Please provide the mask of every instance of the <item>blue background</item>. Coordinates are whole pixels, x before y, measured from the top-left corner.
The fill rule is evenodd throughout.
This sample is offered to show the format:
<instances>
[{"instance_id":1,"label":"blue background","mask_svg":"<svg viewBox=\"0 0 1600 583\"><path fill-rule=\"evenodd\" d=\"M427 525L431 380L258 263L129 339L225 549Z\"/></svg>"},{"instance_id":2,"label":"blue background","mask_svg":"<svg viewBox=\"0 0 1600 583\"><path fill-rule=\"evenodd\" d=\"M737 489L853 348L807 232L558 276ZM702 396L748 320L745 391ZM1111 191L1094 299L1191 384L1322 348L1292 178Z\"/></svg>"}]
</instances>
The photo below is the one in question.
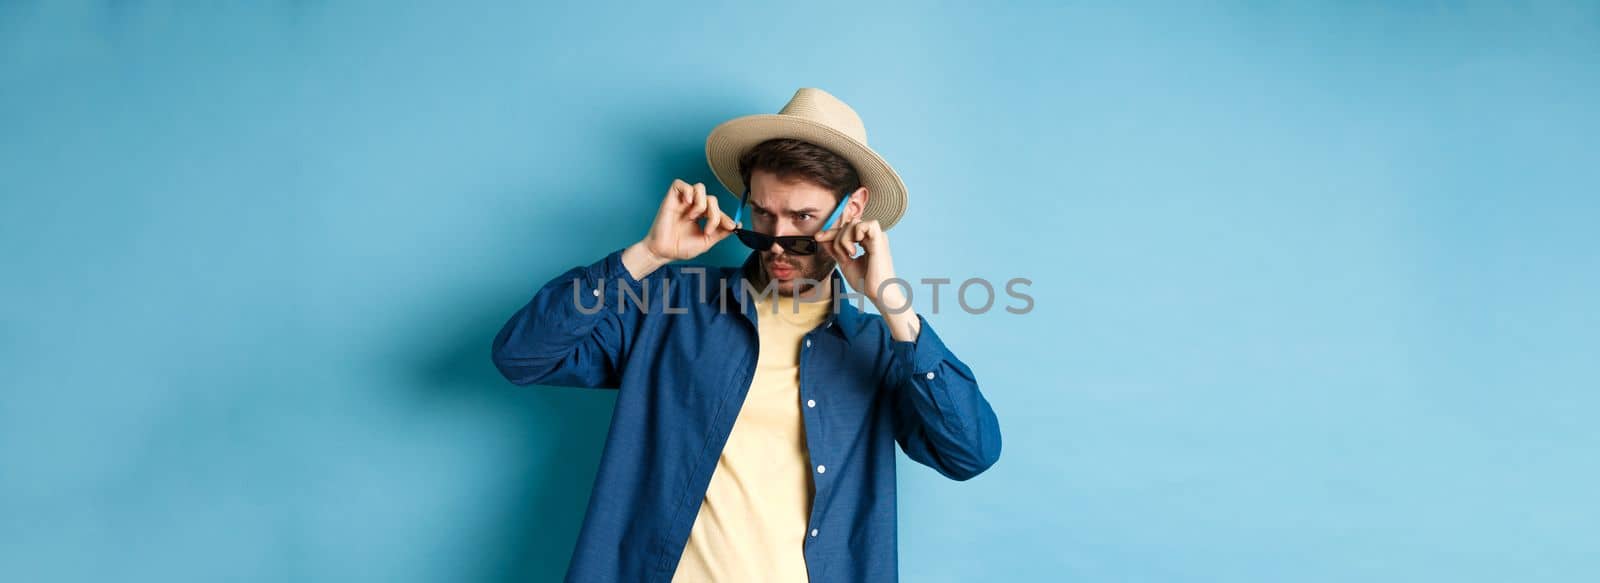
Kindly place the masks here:
<instances>
[{"instance_id":1,"label":"blue background","mask_svg":"<svg viewBox=\"0 0 1600 583\"><path fill-rule=\"evenodd\" d=\"M0 2L0 568L6 581L551 581L565 572L614 398L604 391L510 386L487 359L492 334L545 280L640 238L672 178L715 184L702 155L706 132L725 118L777 110L802 85L828 89L863 114L873 143L908 180L911 208L890 234L901 276L1032 280L1033 313L969 315L944 303L930 319L978 377L1001 420L1005 453L989 473L959 484L901 457L900 570L905 581L1576 581L1600 578L1600 260L1600 8L1594 3L1266 3L1113 7L1059 3L932 5L684 3L98 2ZM730 265L746 254L730 238L704 259Z\"/></svg>"}]
</instances>

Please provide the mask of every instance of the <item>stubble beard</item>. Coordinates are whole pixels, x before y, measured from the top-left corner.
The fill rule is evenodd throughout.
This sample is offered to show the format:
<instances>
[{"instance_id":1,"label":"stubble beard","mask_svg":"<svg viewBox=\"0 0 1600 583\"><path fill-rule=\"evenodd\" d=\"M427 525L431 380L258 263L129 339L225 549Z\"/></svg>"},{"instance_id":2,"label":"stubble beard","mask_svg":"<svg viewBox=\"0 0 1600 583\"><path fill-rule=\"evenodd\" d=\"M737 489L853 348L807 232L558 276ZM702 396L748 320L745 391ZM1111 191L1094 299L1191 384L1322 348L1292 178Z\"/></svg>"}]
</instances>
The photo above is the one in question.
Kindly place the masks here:
<instances>
[{"instance_id":1,"label":"stubble beard","mask_svg":"<svg viewBox=\"0 0 1600 583\"><path fill-rule=\"evenodd\" d=\"M804 294L800 299L811 301L823 299L831 290L824 278L830 275L836 265L836 261L819 254L816 260L798 260L791 258L784 262L801 270L797 277L787 282L779 282L774 286L775 294L782 296L795 298L797 294ZM769 268L773 255L763 252L758 289L765 289L771 279ZM803 282L808 287L798 288ZM810 282L801 281L808 278ZM820 286L820 290L812 288Z\"/></svg>"}]
</instances>

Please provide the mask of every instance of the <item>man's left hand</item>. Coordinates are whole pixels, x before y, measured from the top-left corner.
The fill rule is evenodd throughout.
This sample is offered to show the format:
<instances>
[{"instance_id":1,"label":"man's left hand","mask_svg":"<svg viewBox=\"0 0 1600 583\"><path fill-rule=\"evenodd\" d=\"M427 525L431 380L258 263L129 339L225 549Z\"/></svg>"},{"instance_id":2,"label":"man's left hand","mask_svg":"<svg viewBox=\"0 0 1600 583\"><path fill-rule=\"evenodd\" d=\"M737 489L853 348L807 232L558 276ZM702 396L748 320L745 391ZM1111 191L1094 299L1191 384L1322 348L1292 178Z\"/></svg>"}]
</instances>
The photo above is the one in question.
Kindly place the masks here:
<instances>
[{"instance_id":1,"label":"man's left hand","mask_svg":"<svg viewBox=\"0 0 1600 583\"><path fill-rule=\"evenodd\" d=\"M884 284L896 278L888 238L877 220L862 221L857 219L846 221L832 229L818 233L814 238L819 243L822 250L837 262L849 285L870 300L889 324L892 334L897 340L914 341L921 326L910 306L905 282ZM866 251L858 257L854 255L858 243Z\"/></svg>"}]
</instances>

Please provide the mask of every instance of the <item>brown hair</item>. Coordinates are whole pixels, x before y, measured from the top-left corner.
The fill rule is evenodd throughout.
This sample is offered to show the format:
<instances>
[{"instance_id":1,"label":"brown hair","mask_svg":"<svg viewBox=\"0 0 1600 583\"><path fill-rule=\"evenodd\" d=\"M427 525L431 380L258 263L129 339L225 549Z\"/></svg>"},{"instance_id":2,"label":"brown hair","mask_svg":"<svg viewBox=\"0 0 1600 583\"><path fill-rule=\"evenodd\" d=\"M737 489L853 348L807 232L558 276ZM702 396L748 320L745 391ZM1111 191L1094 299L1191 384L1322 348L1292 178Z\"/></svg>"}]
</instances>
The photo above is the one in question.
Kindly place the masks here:
<instances>
[{"instance_id":1,"label":"brown hair","mask_svg":"<svg viewBox=\"0 0 1600 583\"><path fill-rule=\"evenodd\" d=\"M743 154L739 161L739 171L745 185L749 188L754 170L770 171L785 183L803 179L833 192L836 201L861 186L859 175L854 167L842 157L824 148L801 140L789 138L775 138L761 142Z\"/></svg>"}]
</instances>

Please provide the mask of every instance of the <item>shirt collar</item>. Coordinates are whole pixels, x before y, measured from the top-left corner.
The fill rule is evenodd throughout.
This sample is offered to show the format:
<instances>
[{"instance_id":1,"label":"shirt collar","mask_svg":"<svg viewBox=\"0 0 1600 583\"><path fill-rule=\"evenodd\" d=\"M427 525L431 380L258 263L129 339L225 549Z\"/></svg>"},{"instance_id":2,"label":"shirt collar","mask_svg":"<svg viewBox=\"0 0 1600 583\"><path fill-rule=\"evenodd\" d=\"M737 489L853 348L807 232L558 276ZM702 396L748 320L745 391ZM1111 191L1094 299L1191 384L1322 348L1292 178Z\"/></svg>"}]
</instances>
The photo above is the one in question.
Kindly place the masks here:
<instances>
[{"instance_id":1,"label":"shirt collar","mask_svg":"<svg viewBox=\"0 0 1600 583\"><path fill-rule=\"evenodd\" d=\"M823 330L830 330L849 343L867 320L854 303L855 299L866 300L859 294L844 300L839 300L845 289L843 275L836 266L832 271L830 279L832 290L830 302L837 306L837 311L831 308L825 311L827 315ZM746 302L747 297L744 291L744 282L749 281L752 289L757 289L755 278L751 277L760 269L760 251L752 251L738 270L728 291L741 306L741 311L752 323L756 322L754 302Z\"/></svg>"}]
</instances>

